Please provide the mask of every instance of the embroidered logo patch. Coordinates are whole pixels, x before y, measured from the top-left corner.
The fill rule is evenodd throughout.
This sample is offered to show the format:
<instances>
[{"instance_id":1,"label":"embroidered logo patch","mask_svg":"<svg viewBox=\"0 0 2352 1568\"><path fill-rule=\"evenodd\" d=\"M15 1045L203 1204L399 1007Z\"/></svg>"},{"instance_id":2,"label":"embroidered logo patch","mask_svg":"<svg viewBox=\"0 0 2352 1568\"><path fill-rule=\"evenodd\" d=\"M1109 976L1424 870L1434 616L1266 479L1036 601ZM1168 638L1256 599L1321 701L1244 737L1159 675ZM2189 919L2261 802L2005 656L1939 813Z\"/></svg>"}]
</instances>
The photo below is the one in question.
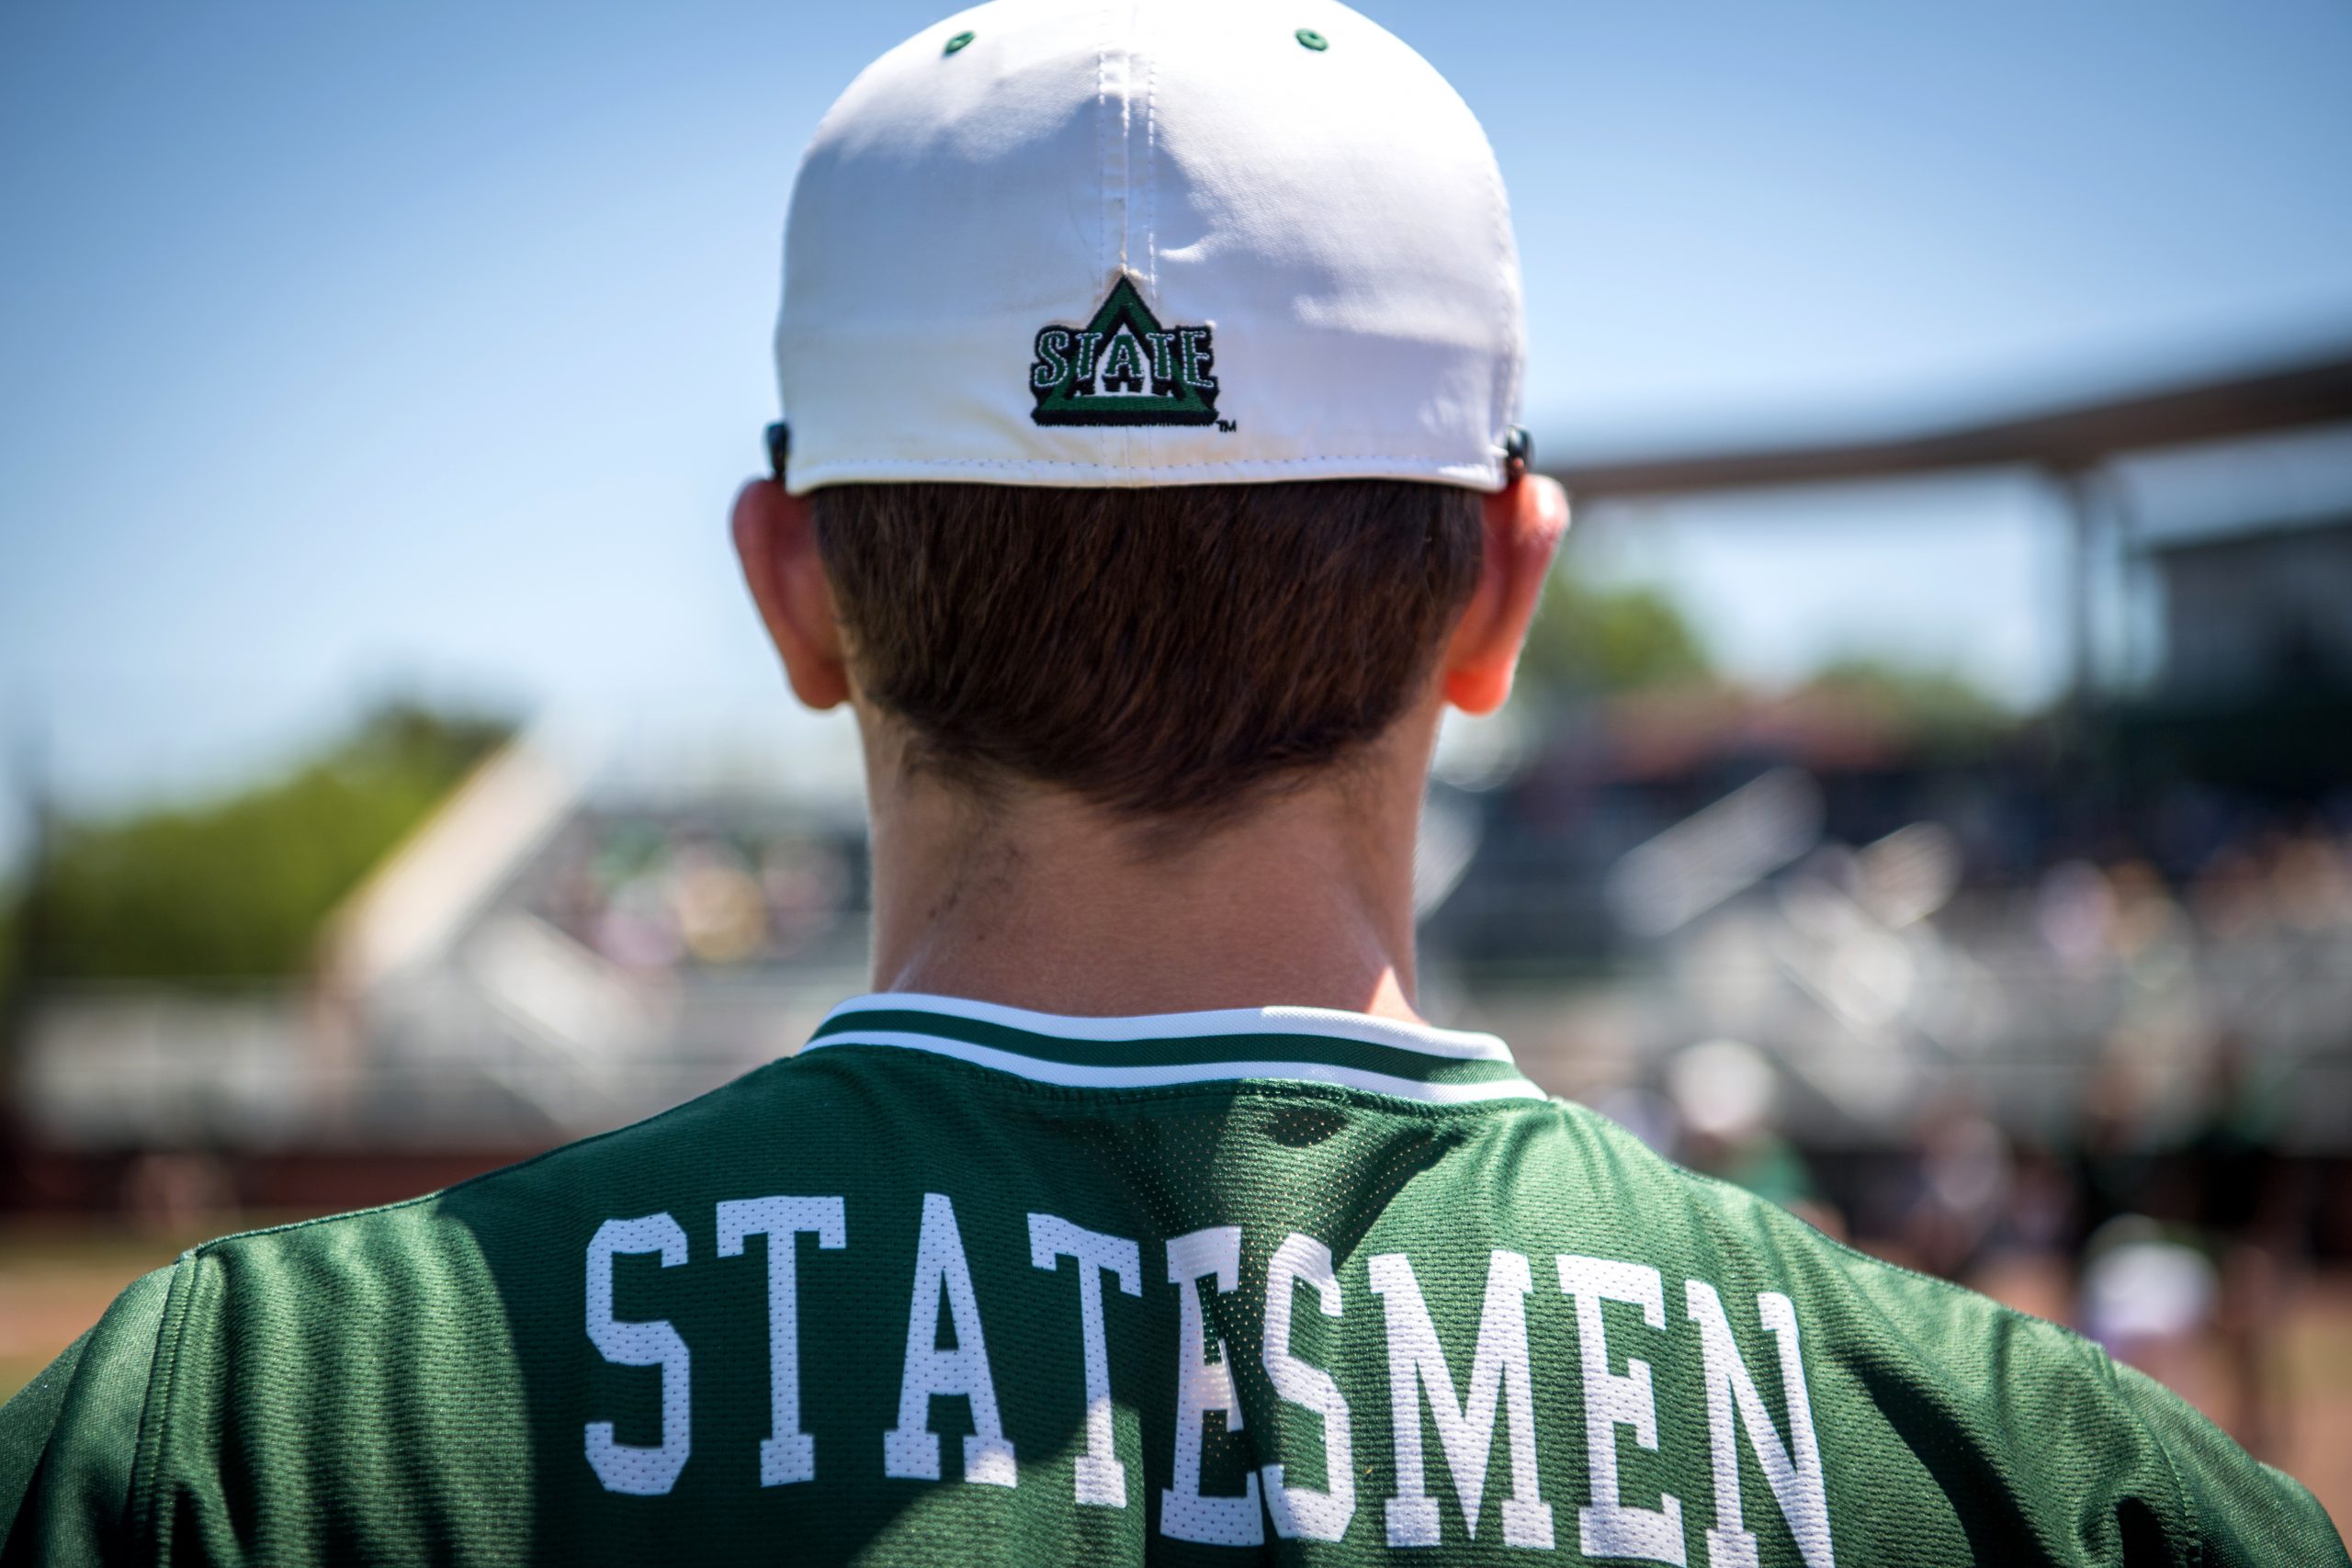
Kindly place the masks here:
<instances>
[{"instance_id":1,"label":"embroidered logo patch","mask_svg":"<svg viewBox=\"0 0 2352 1568\"><path fill-rule=\"evenodd\" d=\"M1039 425L1206 425L1216 423L1218 384L1212 376L1212 330L1205 326L1162 327L1143 301L1131 278L1122 276L1084 329L1050 324L1036 333L1030 383L1036 403L1031 417Z\"/></svg>"}]
</instances>

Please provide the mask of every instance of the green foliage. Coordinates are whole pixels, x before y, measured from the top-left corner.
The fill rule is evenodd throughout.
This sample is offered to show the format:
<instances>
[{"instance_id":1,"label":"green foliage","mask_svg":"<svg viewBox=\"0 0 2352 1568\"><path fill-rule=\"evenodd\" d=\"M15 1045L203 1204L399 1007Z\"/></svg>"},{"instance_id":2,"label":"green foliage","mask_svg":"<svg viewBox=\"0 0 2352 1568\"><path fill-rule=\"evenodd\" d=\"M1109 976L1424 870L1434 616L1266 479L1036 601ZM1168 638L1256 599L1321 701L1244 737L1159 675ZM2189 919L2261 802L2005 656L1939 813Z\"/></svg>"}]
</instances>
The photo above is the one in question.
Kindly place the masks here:
<instances>
[{"instance_id":1,"label":"green foliage","mask_svg":"<svg viewBox=\"0 0 2352 1568\"><path fill-rule=\"evenodd\" d=\"M0 1040L4 1040L6 1024L15 998L15 989L19 964L22 927L17 904L17 889L12 887L0 887Z\"/></svg>"},{"instance_id":2,"label":"green foliage","mask_svg":"<svg viewBox=\"0 0 2352 1568\"><path fill-rule=\"evenodd\" d=\"M1643 689L1705 681L1712 677L1712 667L1700 637L1665 592L1646 586L1606 587L1591 584L1563 569L1551 574L1520 666L1521 688L1548 697L1612 695Z\"/></svg>"},{"instance_id":3,"label":"green foliage","mask_svg":"<svg viewBox=\"0 0 2352 1568\"><path fill-rule=\"evenodd\" d=\"M1803 690L1833 697L1873 713L1907 732L1913 739L1931 750L1944 752L1980 749L2015 724L2017 716L1964 678L1950 671L1907 666L1867 656L1850 655L1829 661L1808 679Z\"/></svg>"},{"instance_id":4,"label":"green foliage","mask_svg":"<svg viewBox=\"0 0 2352 1568\"><path fill-rule=\"evenodd\" d=\"M37 979L132 978L264 980L300 972L323 918L509 731L505 725L477 718L451 718L404 703L379 708L318 756L246 791L211 802L103 820L67 821L56 830L40 871L40 942L30 959Z\"/></svg>"}]
</instances>

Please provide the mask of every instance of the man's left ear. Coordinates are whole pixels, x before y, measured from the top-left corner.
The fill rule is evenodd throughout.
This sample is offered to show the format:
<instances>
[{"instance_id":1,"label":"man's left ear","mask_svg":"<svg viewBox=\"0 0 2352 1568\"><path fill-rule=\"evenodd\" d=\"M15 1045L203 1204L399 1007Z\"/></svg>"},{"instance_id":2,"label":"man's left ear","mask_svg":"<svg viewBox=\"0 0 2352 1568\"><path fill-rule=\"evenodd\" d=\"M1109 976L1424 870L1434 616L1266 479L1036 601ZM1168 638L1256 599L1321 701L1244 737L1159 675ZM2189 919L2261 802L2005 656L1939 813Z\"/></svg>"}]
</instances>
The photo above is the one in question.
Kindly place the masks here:
<instances>
[{"instance_id":1,"label":"man's left ear","mask_svg":"<svg viewBox=\"0 0 2352 1568\"><path fill-rule=\"evenodd\" d=\"M1449 641L1442 664L1443 694L1452 705L1474 716L1498 710L1510 694L1516 665L1542 594L1544 584L1570 519L1566 493L1554 479L1525 473L1483 502L1484 553L1479 581Z\"/></svg>"},{"instance_id":2,"label":"man's left ear","mask_svg":"<svg viewBox=\"0 0 2352 1568\"><path fill-rule=\"evenodd\" d=\"M785 665L788 682L799 700L815 710L830 709L851 696L840 625L817 543L812 509L806 498L790 495L776 479L757 479L746 484L737 497L730 520L734 543L747 583L762 620Z\"/></svg>"}]
</instances>

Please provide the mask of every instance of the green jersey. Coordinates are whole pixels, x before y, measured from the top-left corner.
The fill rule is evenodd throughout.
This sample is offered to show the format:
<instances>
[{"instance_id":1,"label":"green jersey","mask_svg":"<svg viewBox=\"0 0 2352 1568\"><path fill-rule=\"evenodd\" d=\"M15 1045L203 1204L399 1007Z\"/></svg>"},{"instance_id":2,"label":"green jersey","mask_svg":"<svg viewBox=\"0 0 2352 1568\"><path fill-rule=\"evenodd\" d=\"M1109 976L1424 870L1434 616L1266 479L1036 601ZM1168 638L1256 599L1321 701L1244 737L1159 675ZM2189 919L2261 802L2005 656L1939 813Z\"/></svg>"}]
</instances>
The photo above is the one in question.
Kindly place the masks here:
<instances>
[{"instance_id":1,"label":"green jersey","mask_svg":"<svg viewBox=\"0 0 2352 1568\"><path fill-rule=\"evenodd\" d=\"M1686 1564L2346 1563L2340 1539L2305 1490L2247 1456L2176 1397L2065 1330L1846 1249L1761 1200L1674 1168L1600 1116L1544 1096L1496 1040L1304 1008L1084 1021L937 998L881 995L838 1009L800 1053L657 1118L410 1203L215 1241L140 1281L0 1417L0 1526L7 1562L833 1562L935 1563L1557 1561Z\"/></svg>"}]
</instances>

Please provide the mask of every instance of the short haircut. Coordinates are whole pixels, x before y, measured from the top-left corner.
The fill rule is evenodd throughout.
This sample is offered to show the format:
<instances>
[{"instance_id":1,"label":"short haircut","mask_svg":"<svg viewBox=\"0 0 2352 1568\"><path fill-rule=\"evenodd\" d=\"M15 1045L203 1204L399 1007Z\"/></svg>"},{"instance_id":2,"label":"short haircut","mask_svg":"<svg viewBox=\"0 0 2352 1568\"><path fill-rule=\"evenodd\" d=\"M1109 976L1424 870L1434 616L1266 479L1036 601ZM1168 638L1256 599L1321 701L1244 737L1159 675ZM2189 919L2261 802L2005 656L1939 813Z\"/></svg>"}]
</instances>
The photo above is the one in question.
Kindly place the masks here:
<instances>
[{"instance_id":1,"label":"short haircut","mask_svg":"<svg viewBox=\"0 0 2352 1568\"><path fill-rule=\"evenodd\" d=\"M1477 581L1483 547L1480 495L1460 488L1399 480L1349 479L1125 489L1075 489L939 483L845 485L812 491L817 536L863 694L906 724L912 763L985 792L1012 778L1057 785L1132 818L1215 820L1357 751L1385 731L1417 693Z\"/></svg>"}]
</instances>

